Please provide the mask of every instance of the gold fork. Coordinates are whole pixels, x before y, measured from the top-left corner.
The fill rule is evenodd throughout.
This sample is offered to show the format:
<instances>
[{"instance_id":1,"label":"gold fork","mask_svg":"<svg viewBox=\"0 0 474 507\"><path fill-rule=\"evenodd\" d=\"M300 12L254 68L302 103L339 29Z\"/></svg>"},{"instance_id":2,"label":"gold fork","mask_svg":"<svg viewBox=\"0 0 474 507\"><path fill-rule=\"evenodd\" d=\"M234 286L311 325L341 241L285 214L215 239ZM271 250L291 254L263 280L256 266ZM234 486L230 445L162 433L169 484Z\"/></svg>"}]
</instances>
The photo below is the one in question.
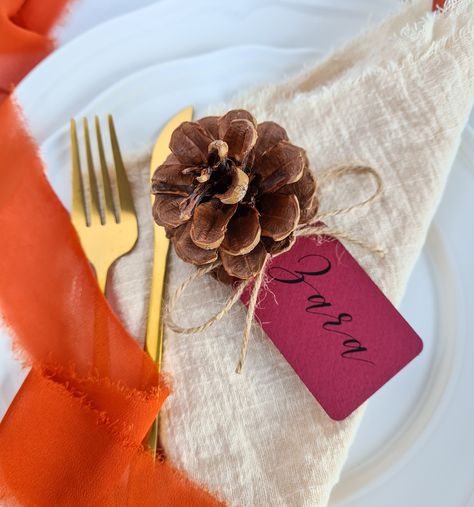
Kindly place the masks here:
<instances>
[{"instance_id":1,"label":"gold fork","mask_svg":"<svg viewBox=\"0 0 474 507\"><path fill-rule=\"evenodd\" d=\"M99 187L92 152L87 118L83 118L83 126L89 187L87 191L81 167L76 124L75 120L71 118L70 125L72 164L72 206L71 219L80 238L81 244L89 260L94 267L98 283L101 291L105 292L108 270L115 261L133 248L138 238L138 226L131 193L122 158L112 116L108 115L108 121L109 133L118 193L117 207L114 202L111 184L105 154L99 119L95 116L95 128L97 141L98 155L101 173L103 196L99 193Z\"/></svg>"}]
</instances>

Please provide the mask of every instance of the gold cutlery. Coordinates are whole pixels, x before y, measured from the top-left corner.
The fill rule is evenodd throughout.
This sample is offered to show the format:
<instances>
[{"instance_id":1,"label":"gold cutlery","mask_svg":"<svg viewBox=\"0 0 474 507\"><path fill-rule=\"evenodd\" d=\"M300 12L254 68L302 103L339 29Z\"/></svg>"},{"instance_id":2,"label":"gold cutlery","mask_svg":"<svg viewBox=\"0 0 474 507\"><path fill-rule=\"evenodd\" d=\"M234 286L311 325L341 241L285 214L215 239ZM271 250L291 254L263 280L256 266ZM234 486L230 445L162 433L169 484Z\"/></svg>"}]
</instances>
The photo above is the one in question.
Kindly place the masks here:
<instances>
[{"instance_id":1,"label":"gold cutlery","mask_svg":"<svg viewBox=\"0 0 474 507\"><path fill-rule=\"evenodd\" d=\"M166 236L164 228L154 224L154 248L152 276L145 346L147 352L156 363L159 372L161 371L163 343L162 303L169 240ZM157 167L163 163L170 152L169 145L171 134L183 121L192 121L193 107L187 107L174 116L161 131L153 148L150 166L150 178ZM148 435L148 444L155 456L158 446L159 424L159 417L158 415Z\"/></svg>"},{"instance_id":2,"label":"gold cutlery","mask_svg":"<svg viewBox=\"0 0 474 507\"><path fill-rule=\"evenodd\" d=\"M83 127L89 189L87 190L81 168L79 146L75 119L71 119L70 124L72 164L72 203L71 220L75 227L86 255L94 268L100 289L105 292L108 270L115 261L133 248L138 238L138 226L129 183L126 174L112 117L108 115L108 122L110 141L118 195L117 204L114 202L112 189L106 160L99 119L95 116L95 129L99 162L101 173L103 195L99 194L99 186L93 158L87 119L83 118Z\"/></svg>"}]
</instances>

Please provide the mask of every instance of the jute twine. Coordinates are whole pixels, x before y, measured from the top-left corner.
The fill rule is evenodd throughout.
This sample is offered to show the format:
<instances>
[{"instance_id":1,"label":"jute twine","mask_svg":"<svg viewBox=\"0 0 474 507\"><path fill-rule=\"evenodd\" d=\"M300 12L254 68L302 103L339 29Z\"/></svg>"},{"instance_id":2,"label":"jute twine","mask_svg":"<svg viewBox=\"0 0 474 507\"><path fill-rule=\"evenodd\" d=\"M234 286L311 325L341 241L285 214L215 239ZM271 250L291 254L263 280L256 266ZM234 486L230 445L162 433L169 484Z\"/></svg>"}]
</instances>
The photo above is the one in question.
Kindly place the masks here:
<instances>
[{"instance_id":1,"label":"jute twine","mask_svg":"<svg viewBox=\"0 0 474 507\"><path fill-rule=\"evenodd\" d=\"M165 325L174 332L181 334L194 334L203 332L227 315L240 298L246 288L252 283L254 284L250 295L238 363L235 372L241 373L245 359L257 302L270 256L268 255L261 270L255 278L243 281L236 285L233 292L219 311L202 324L190 327L182 327L176 324L172 315L184 292L192 283L220 266L222 262L218 261L198 269L178 286L175 292L169 299L165 314ZM368 206L382 194L383 188L382 179L378 172L370 167L362 166L341 166L330 169L317 178L317 194L322 194L321 189L324 185L350 175L357 176L371 176L376 184L375 190L367 199L349 206L340 208L325 212L317 212L310 222L297 227L294 233L296 237L303 236L327 236L356 245L378 256L384 256L383 250L353 236L349 232L321 224L323 220L352 212L357 209Z\"/></svg>"}]
</instances>

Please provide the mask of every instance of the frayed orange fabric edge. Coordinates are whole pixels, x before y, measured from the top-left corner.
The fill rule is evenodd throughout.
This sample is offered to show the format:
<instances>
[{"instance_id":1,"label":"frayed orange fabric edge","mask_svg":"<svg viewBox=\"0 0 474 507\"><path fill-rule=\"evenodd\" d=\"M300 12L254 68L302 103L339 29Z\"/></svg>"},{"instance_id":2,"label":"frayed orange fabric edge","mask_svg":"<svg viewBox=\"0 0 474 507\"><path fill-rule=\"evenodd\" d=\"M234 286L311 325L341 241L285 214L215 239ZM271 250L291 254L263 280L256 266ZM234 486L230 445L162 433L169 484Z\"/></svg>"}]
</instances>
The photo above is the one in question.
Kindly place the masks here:
<instances>
[{"instance_id":1,"label":"frayed orange fabric edge","mask_svg":"<svg viewBox=\"0 0 474 507\"><path fill-rule=\"evenodd\" d=\"M165 462L154 462L149 453L135 441L127 439L113 425L104 414L83 403L82 399L72 395L61 385L56 384L33 368L0 426L0 499L14 505L29 506L83 506L98 505L106 507L113 506L206 506L221 505L211 495L188 480L185 476Z\"/></svg>"},{"instance_id":2,"label":"frayed orange fabric edge","mask_svg":"<svg viewBox=\"0 0 474 507\"><path fill-rule=\"evenodd\" d=\"M65 505L138 506L203 506L225 505L204 488L195 484L166 461L155 461L141 443L170 390L163 377L159 375L153 362L127 333L101 294L68 215L47 182L35 142L28 134L19 110L10 95L0 105L0 232L2 251L0 257L0 312L14 339L14 346L31 370L0 425L0 498L6 505L37 506ZM68 2L59 0L9 0L0 5L0 88L4 93L53 47L47 33ZM96 358L97 343L106 344L106 358ZM106 363L107 371L100 369Z\"/></svg>"},{"instance_id":3,"label":"frayed orange fabric edge","mask_svg":"<svg viewBox=\"0 0 474 507\"><path fill-rule=\"evenodd\" d=\"M445 2L447 0L433 0L432 9L434 11L444 8Z\"/></svg>"}]
</instances>

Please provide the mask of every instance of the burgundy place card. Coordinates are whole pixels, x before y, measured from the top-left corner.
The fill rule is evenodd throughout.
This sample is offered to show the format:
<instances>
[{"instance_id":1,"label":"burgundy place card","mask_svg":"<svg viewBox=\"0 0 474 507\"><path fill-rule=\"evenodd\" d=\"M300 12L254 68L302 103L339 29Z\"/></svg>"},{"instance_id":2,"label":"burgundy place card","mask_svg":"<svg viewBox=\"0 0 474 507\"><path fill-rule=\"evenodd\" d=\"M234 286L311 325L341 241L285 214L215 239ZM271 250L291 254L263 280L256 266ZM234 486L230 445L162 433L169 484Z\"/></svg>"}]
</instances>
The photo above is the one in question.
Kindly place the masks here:
<instances>
[{"instance_id":1,"label":"burgundy place card","mask_svg":"<svg viewBox=\"0 0 474 507\"><path fill-rule=\"evenodd\" d=\"M342 420L348 416L422 351L423 345L420 338L340 242L327 237L322 241L312 237L301 237L289 251L273 259L267 268L268 283L262 293L255 315L261 326L329 416L335 420ZM248 304L249 291L242 296L243 303Z\"/></svg>"}]
</instances>

